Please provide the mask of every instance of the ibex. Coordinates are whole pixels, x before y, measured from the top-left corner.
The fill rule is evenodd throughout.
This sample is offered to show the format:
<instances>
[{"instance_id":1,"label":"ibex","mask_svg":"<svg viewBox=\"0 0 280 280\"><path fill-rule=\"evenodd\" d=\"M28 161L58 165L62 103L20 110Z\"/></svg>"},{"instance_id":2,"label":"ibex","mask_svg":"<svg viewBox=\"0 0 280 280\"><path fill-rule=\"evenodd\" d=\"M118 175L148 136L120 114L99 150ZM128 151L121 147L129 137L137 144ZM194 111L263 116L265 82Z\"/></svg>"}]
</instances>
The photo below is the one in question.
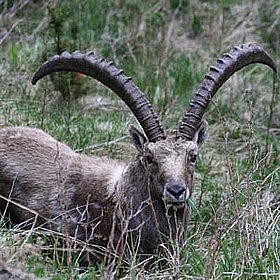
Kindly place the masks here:
<instances>
[{"instance_id":1,"label":"ibex","mask_svg":"<svg viewBox=\"0 0 280 280\"><path fill-rule=\"evenodd\" d=\"M128 164L118 161L76 153L66 145L57 141L40 129L18 127L0 129L0 205L2 213L8 213L12 222L18 224L37 218L36 222L60 232L65 227L68 234L91 244L113 250L117 253L123 252L129 244L130 248L137 250L139 254L150 255L154 254L160 245L168 239L182 242L188 225L189 210L187 200L192 195L194 171L199 148L206 136L207 124L201 119L212 98L225 81L236 72L249 64L258 63L266 64L276 72L276 65L270 56L258 45L249 43L235 47L228 53L224 54L210 70L193 96L187 110L179 122L175 132L166 133L156 113L144 95L131 79L123 74L123 70L116 68L111 62L107 63L103 58L96 58L92 52L84 54L78 51L73 53L65 52L52 58L39 67L32 80L33 84L46 75L59 71L69 71L78 72L96 79L111 89L126 103L137 119L144 132L144 134L131 125L127 128L138 154L137 157Z\"/></svg>"}]
</instances>

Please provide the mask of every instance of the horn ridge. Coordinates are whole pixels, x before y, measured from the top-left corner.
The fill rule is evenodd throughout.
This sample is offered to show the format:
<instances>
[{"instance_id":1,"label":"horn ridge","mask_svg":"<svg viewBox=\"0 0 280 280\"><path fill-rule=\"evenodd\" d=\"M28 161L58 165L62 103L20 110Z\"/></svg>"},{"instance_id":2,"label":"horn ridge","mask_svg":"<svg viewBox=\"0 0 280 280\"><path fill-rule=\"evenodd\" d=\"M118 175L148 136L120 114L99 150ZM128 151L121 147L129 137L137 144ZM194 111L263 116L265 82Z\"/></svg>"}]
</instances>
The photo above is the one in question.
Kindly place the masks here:
<instances>
[{"instance_id":1,"label":"horn ridge","mask_svg":"<svg viewBox=\"0 0 280 280\"><path fill-rule=\"evenodd\" d=\"M188 140L192 140L196 131L200 124L204 113L213 97L222 85L235 73L246 66L250 64L260 63L269 66L275 72L277 72L277 68L275 63L268 53L261 47L255 44L247 43L232 48L230 52L223 55L217 61L215 65L210 67L210 71L205 76L200 86L193 96L189 104L189 106L181 120L179 121L179 125L177 131L177 137L182 137Z\"/></svg>"},{"instance_id":2,"label":"horn ridge","mask_svg":"<svg viewBox=\"0 0 280 280\"><path fill-rule=\"evenodd\" d=\"M93 52L82 53L79 50L72 53L65 51L59 55L56 55L41 65L34 74L32 80L32 84L35 85L38 80L51 73L55 72L66 71L79 72L88 76L90 76L108 87L120 97L128 106L139 122L150 141L154 142L166 138L164 129L158 117L149 101L146 98L143 93L134 83L131 78L123 74L123 70L118 68L111 62L107 62L102 58L94 56Z\"/></svg>"}]
</instances>

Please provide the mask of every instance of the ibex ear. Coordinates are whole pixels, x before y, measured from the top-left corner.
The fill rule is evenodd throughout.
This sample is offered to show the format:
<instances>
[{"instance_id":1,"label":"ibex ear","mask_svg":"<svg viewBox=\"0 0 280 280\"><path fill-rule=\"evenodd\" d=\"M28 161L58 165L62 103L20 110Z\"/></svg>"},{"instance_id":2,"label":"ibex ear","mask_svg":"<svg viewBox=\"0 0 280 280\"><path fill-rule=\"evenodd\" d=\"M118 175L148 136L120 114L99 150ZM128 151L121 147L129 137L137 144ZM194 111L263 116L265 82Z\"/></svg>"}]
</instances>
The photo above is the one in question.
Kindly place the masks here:
<instances>
[{"instance_id":1,"label":"ibex ear","mask_svg":"<svg viewBox=\"0 0 280 280\"><path fill-rule=\"evenodd\" d=\"M132 125L128 125L128 131L132 139L133 143L138 151L141 152L142 152L144 148L144 144L148 141L146 137L137 129Z\"/></svg>"},{"instance_id":2,"label":"ibex ear","mask_svg":"<svg viewBox=\"0 0 280 280\"><path fill-rule=\"evenodd\" d=\"M198 146L201 146L204 142L207 136L208 127L208 123L204 120L203 120L197 130L194 137L193 141L197 143Z\"/></svg>"}]
</instances>

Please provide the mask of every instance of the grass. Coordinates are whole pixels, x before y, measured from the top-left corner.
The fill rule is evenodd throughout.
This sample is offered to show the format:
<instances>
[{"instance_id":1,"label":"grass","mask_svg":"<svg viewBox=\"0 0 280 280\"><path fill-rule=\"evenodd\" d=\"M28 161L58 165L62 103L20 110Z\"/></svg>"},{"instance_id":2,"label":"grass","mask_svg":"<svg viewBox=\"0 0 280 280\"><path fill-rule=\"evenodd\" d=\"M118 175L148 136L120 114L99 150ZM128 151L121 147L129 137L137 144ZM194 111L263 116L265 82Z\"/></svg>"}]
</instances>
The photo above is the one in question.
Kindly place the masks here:
<instances>
[{"instance_id":1,"label":"grass","mask_svg":"<svg viewBox=\"0 0 280 280\"><path fill-rule=\"evenodd\" d=\"M104 155L129 161L134 153L125 137L127 123L136 123L129 110L110 92L88 78L78 82L70 75L43 80L38 86L32 87L30 81L35 68L47 58L65 49L72 51L76 49L91 50L122 67L125 71L145 93L159 113L167 129L174 129L185 110L192 94L210 65L233 45L253 40L266 48L279 65L279 5L276 0L262 1L189 1L181 0L159 1L70 1L28 1L24 2L0 1L0 44L1 48L0 59L0 126L22 125L41 128L59 140L68 143L73 149L93 154ZM201 150L196 169L196 183L193 198L194 209L191 218L186 247L177 249L178 254L170 257L166 268L156 264L147 272L132 263L116 273L126 279L279 279L280 275L280 203L279 141L280 137L279 88L272 104L272 73L266 67L253 65L232 77L216 96L205 117L210 126L208 139ZM42 277L54 279L96 279L113 277L112 271L101 265L82 272L74 260L66 267L53 248L54 254L48 254L45 249L51 247L44 235L34 232L31 236L17 228L7 229L2 218L0 241L0 264ZM267 140L267 128L270 121L270 132ZM71 94L63 96L58 90ZM274 115L270 119L271 109Z\"/></svg>"}]
</instances>

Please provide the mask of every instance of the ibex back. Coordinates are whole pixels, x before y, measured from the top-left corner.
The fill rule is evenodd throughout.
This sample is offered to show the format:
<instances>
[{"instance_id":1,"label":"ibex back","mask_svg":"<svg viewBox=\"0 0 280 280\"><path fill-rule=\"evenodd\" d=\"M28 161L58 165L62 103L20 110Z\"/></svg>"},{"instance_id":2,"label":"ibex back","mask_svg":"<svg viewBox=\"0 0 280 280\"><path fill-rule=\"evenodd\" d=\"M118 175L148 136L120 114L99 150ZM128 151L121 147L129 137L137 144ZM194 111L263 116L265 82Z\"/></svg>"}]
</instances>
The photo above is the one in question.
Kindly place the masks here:
<instances>
[{"instance_id":1,"label":"ibex back","mask_svg":"<svg viewBox=\"0 0 280 280\"><path fill-rule=\"evenodd\" d=\"M130 78L126 77L121 70L99 58L94 57L93 53L65 52L52 58L41 66L34 75L32 82L34 84L45 75L58 71L74 71L93 77L110 88L127 104L136 117L144 132L144 134L131 125L128 130L138 154L137 158L128 164L103 158L78 154L39 129L18 127L0 129L0 205L2 213L8 214L12 222L24 226L30 226L35 223L64 233L116 253L133 250L140 254L150 255L155 253L159 245L169 239L184 242L189 214L187 200L192 193L195 162L198 154L198 149L205 139L208 124L201 119L211 99L224 82L237 71L249 64L260 63L268 65L276 72L276 65L267 53L259 46L252 44L245 44L234 48L231 52L222 56L205 77L192 99L186 112L173 133L167 134L151 105ZM132 235L132 239L127 236Z\"/></svg>"}]
</instances>

